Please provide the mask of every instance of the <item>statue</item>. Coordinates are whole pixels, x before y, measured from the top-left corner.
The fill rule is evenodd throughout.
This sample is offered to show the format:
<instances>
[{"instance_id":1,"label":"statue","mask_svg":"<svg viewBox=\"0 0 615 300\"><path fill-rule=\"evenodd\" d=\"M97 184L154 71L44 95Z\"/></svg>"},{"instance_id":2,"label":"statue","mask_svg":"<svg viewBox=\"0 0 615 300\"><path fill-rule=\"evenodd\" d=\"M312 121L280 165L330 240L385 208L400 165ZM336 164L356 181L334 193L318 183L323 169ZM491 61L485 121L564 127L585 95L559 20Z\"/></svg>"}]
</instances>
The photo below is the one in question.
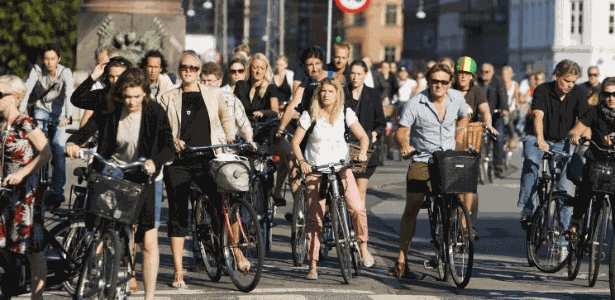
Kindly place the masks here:
<instances>
[{"instance_id":1,"label":"statue","mask_svg":"<svg viewBox=\"0 0 615 300\"><path fill-rule=\"evenodd\" d=\"M137 34L133 32L124 33L117 30L110 17L107 17L99 28L98 33L99 38L98 45L99 48L111 45L117 49L119 54L137 65L146 52L153 50L161 50L162 46L162 40L166 33L163 24L157 17L153 19L155 29L145 32L143 36L137 39Z\"/></svg>"}]
</instances>

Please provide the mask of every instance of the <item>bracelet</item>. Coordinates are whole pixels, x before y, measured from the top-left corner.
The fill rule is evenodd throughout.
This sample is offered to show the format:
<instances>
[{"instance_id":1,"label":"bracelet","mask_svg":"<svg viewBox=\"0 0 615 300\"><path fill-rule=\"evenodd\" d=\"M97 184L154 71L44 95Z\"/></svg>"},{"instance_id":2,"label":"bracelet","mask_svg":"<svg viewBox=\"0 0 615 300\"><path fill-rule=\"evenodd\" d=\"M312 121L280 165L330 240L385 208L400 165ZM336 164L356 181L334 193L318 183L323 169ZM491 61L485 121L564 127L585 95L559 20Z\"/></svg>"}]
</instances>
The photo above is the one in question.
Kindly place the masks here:
<instances>
[{"instance_id":1,"label":"bracelet","mask_svg":"<svg viewBox=\"0 0 615 300\"><path fill-rule=\"evenodd\" d=\"M455 129L457 130L455 131L464 131L468 129L465 127L459 127Z\"/></svg>"}]
</instances>

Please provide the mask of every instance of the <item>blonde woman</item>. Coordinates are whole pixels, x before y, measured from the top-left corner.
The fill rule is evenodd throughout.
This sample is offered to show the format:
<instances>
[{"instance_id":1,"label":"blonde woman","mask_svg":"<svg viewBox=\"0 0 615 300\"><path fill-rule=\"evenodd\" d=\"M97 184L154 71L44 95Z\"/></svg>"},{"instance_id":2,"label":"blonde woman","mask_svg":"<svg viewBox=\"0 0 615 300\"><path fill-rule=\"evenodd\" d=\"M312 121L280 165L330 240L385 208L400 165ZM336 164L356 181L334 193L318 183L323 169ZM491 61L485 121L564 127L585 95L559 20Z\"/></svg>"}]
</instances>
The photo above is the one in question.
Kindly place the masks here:
<instances>
[{"instance_id":1,"label":"blonde woman","mask_svg":"<svg viewBox=\"0 0 615 300\"><path fill-rule=\"evenodd\" d=\"M22 80L14 75L0 76L0 138L4 144L2 148L3 163L2 168L2 184L13 188L14 193L4 208L0 210L0 250L5 258L10 253L17 253L26 254L29 262L32 284L32 292L31 299L42 299L47 274L46 261L42 251L44 246L43 239L43 187L39 185L38 169L50 160L52 155L48 140L33 119L21 113L18 109L26 94L26 86Z\"/></svg>"},{"instance_id":2,"label":"blonde woman","mask_svg":"<svg viewBox=\"0 0 615 300\"><path fill-rule=\"evenodd\" d=\"M248 65L249 72L246 80L237 82L234 93L242 103L245 109L247 116L255 119L259 119L278 115L279 110L278 105L278 91L273 81L272 72L268 59L262 53L256 53L250 59Z\"/></svg>"},{"instance_id":3,"label":"blonde woman","mask_svg":"<svg viewBox=\"0 0 615 300\"><path fill-rule=\"evenodd\" d=\"M314 280L318 279L317 264L319 257L319 253L322 223L325 209L325 199L319 199L319 191L321 180L321 174L311 174L311 166L337 162L343 159L349 160L348 148L344 137L345 125L346 123L360 143L360 155L354 159L367 161L366 155L369 142L368 136L360 124L356 115L352 109L348 108L344 111L344 95L341 83L334 78L325 78L315 91L310 110L302 113L292 141L293 152L299 162L302 172L307 175L306 179L308 204L306 228L308 249L307 258L310 262L309 271L305 279ZM348 167L338 171L345 190L345 197L359 244L363 261L374 261L367 248L368 233L366 211L361 199L353 173ZM307 132L312 127L311 132L307 137L307 143L305 152L301 151L300 144Z\"/></svg>"}]
</instances>

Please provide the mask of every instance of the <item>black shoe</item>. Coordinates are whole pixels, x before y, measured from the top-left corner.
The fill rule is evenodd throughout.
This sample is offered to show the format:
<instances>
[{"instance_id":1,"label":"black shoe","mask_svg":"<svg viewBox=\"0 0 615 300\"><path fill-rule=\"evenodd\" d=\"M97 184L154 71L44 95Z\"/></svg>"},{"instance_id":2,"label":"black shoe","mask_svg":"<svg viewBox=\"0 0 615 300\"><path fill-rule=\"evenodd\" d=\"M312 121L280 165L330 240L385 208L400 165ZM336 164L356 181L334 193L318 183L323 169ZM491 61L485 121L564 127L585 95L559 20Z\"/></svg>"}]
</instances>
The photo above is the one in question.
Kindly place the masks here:
<instances>
[{"instance_id":1,"label":"black shoe","mask_svg":"<svg viewBox=\"0 0 615 300\"><path fill-rule=\"evenodd\" d=\"M286 215L284 215L285 219L289 222L292 223L293 219L293 213L290 211L284 214Z\"/></svg>"},{"instance_id":2,"label":"black shoe","mask_svg":"<svg viewBox=\"0 0 615 300\"><path fill-rule=\"evenodd\" d=\"M285 198L281 197L272 197L274 201L274 204L279 207L284 206L286 206L287 203Z\"/></svg>"},{"instance_id":3,"label":"black shoe","mask_svg":"<svg viewBox=\"0 0 615 300\"><path fill-rule=\"evenodd\" d=\"M523 217L525 218L521 218L520 223L521 223L521 227L525 230L529 230L530 229L532 224L531 222L531 218L529 217Z\"/></svg>"},{"instance_id":4,"label":"black shoe","mask_svg":"<svg viewBox=\"0 0 615 300\"><path fill-rule=\"evenodd\" d=\"M45 204L47 207L56 208L60 207L61 205L65 200L65 199L64 195L60 194L53 193L49 193L45 195Z\"/></svg>"}]
</instances>

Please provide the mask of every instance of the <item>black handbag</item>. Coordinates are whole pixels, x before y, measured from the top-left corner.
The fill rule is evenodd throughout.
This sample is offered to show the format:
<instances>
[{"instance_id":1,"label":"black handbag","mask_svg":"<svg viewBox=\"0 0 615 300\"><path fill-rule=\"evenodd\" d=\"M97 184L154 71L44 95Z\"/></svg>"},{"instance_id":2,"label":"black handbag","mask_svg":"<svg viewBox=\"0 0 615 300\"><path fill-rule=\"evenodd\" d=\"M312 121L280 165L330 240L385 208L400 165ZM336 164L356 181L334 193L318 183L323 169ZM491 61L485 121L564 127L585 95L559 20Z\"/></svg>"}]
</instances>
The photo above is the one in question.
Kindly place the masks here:
<instances>
[{"instance_id":1,"label":"black handbag","mask_svg":"<svg viewBox=\"0 0 615 300\"><path fill-rule=\"evenodd\" d=\"M128 224L136 224L138 220L141 209L143 205L146 186L145 184L140 184L126 180L122 180L95 172L92 172L88 180L90 188L92 192L92 199L89 212L95 214L96 216Z\"/></svg>"},{"instance_id":2,"label":"black handbag","mask_svg":"<svg viewBox=\"0 0 615 300\"><path fill-rule=\"evenodd\" d=\"M589 186L592 192L600 192L612 194L615 194L615 162L605 162L589 161L586 165L586 176L589 182Z\"/></svg>"},{"instance_id":3,"label":"black handbag","mask_svg":"<svg viewBox=\"0 0 615 300\"><path fill-rule=\"evenodd\" d=\"M479 156L466 151L456 151L451 150L447 151L433 152L433 163L430 172L430 178L433 190L440 193L476 193L478 182L478 170Z\"/></svg>"}]
</instances>

